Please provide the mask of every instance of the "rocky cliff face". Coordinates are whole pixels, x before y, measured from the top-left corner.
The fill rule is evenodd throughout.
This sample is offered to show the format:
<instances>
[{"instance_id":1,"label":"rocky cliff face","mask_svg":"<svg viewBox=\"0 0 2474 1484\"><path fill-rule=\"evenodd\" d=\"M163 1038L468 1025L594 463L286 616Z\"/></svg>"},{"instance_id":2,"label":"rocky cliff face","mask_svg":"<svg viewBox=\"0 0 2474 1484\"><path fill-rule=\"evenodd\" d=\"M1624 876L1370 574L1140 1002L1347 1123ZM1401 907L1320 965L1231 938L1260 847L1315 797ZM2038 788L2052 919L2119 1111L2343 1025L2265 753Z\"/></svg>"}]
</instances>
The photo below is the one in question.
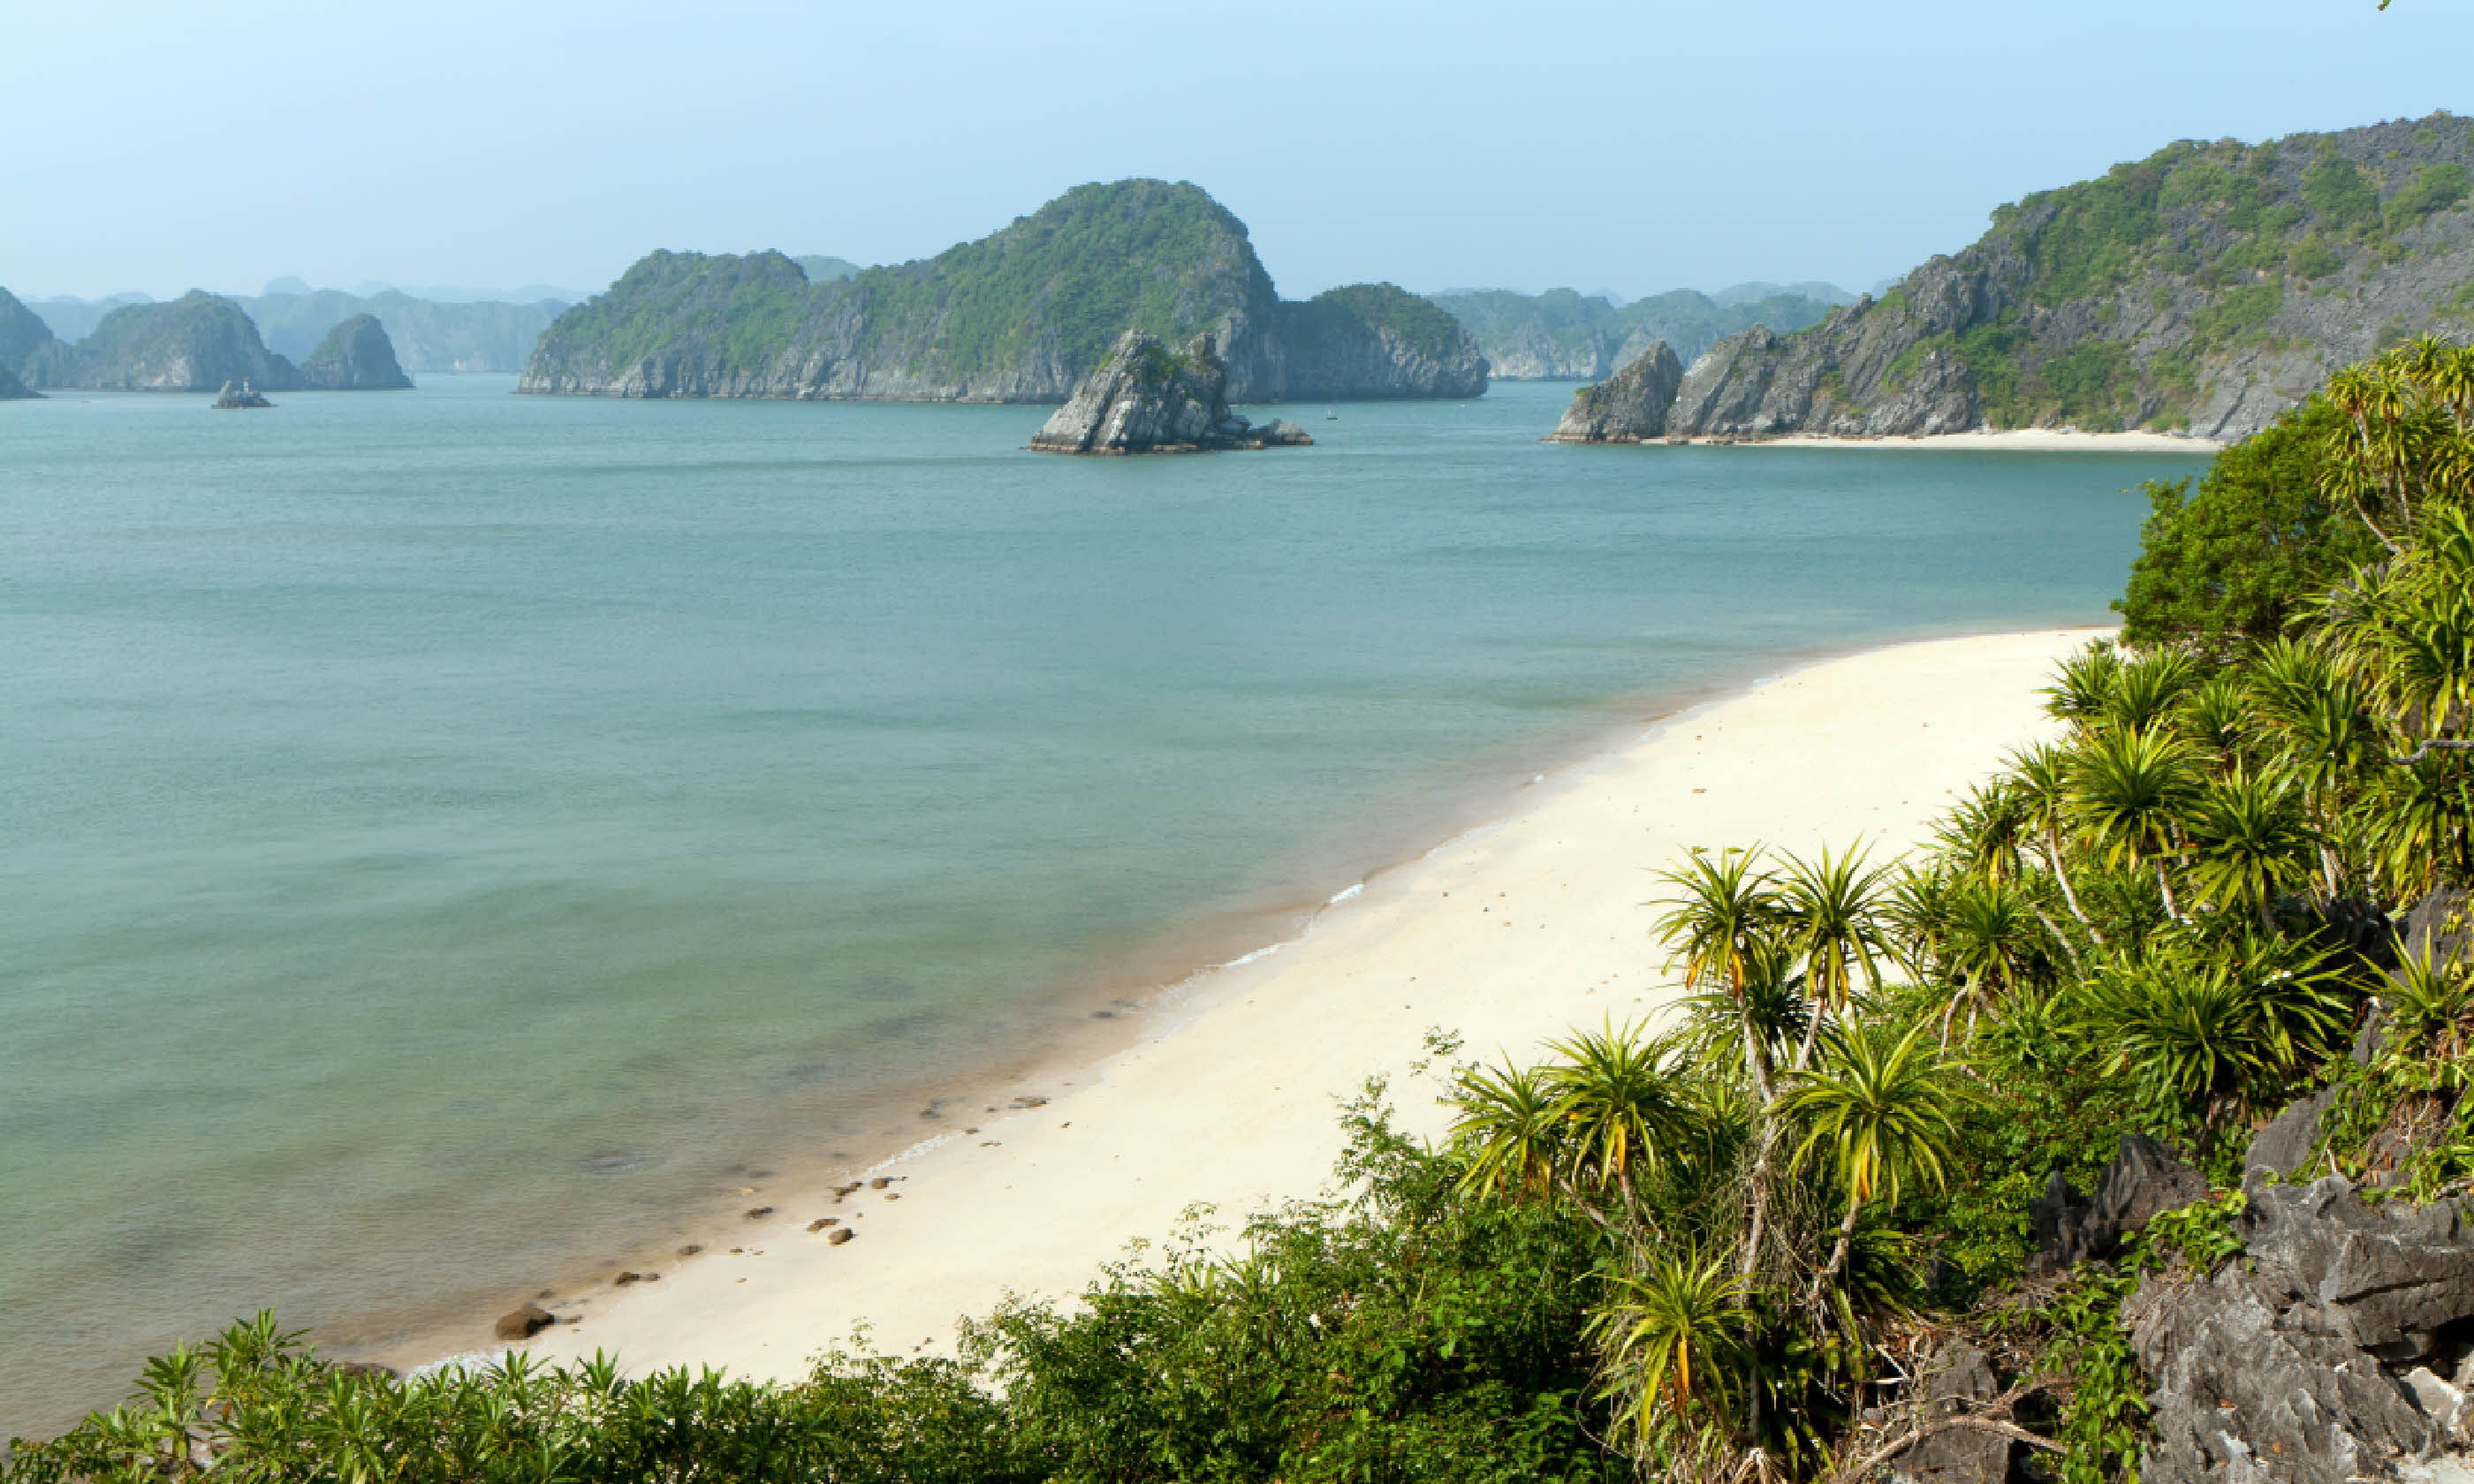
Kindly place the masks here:
<instances>
[{"instance_id":1,"label":"rocky cliff face","mask_svg":"<svg viewBox=\"0 0 2474 1484\"><path fill-rule=\"evenodd\" d=\"M1867 298L1791 336L1756 328L1720 342L1689 368L1669 420L1671 431L1704 436L1928 434L1989 426L2158 427L2226 440L2248 435L2324 383L2328 371L2414 333L2465 334L2474 324L2474 214L2467 209L2474 124L2440 115L2256 146L2180 144L2098 180L2036 196L1996 213L1994 229L1956 257L1935 257L1877 300Z\"/></svg>"},{"instance_id":2,"label":"rocky cliff face","mask_svg":"<svg viewBox=\"0 0 2474 1484\"><path fill-rule=\"evenodd\" d=\"M47 323L4 288L0 290L0 371L7 371L15 380L17 371L45 345L55 338Z\"/></svg>"},{"instance_id":3,"label":"rocky cliff face","mask_svg":"<svg viewBox=\"0 0 2474 1484\"><path fill-rule=\"evenodd\" d=\"M399 365L390 340L376 317L362 313L336 324L299 368L298 384L303 390L350 391L411 389L413 383Z\"/></svg>"},{"instance_id":4,"label":"rocky cliff face","mask_svg":"<svg viewBox=\"0 0 2474 1484\"><path fill-rule=\"evenodd\" d=\"M0 400L25 399L38 397L40 394L35 392L26 387L13 371L0 365Z\"/></svg>"},{"instance_id":5,"label":"rocky cliff face","mask_svg":"<svg viewBox=\"0 0 2474 1484\"><path fill-rule=\"evenodd\" d=\"M127 304L106 316L92 334L73 347L52 339L39 346L25 363L20 375L32 386L133 391L213 392L229 381L248 381L261 390L281 391L298 386L297 371L290 362L264 349L255 325L233 300L194 290L172 303Z\"/></svg>"},{"instance_id":6,"label":"rocky cliff face","mask_svg":"<svg viewBox=\"0 0 2474 1484\"><path fill-rule=\"evenodd\" d=\"M1610 380L1582 390L1548 441L1564 443L1637 443L1665 435L1669 412L1684 373L1676 354L1661 341Z\"/></svg>"},{"instance_id":7,"label":"rocky cliff face","mask_svg":"<svg viewBox=\"0 0 2474 1484\"><path fill-rule=\"evenodd\" d=\"M1362 285L1298 305L1279 300L1239 221L1192 184L1132 180L1080 187L1002 230L932 258L813 284L796 262L777 252L721 256L659 251L637 263L611 290L566 313L543 335L519 389L526 392L630 396L752 396L1042 403L1062 402L1128 326L1178 345L1197 333L1211 333L1228 368L1228 395L1241 401L1480 395L1486 364L1467 336L1428 305L1388 285Z\"/></svg>"},{"instance_id":8,"label":"rocky cliff face","mask_svg":"<svg viewBox=\"0 0 2474 1484\"><path fill-rule=\"evenodd\" d=\"M1030 444L1034 451L1069 454L1128 454L1199 451L1311 443L1301 429L1284 421L1256 429L1229 411L1225 395L1228 372L1208 334L1196 336L1183 353L1174 352L1147 331L1128 329L1119 338L1104 360L1042 426Z\"/></svg>"}]
</instances>

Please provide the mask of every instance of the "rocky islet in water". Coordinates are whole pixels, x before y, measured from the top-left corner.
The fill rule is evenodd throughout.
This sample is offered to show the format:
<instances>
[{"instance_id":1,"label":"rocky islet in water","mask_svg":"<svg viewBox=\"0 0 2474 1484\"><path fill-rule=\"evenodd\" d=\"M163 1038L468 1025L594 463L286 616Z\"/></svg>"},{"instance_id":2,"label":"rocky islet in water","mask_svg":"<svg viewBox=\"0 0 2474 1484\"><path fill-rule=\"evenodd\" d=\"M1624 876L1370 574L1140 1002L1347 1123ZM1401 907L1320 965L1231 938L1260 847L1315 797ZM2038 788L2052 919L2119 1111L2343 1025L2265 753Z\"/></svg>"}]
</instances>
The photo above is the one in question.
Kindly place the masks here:
<instances>
[{"instance_id":1,"label":"rocky islet in water","mask_svg":"<svg viewBox=\"0 0 2474 1484\"><path fill-rule=\"evenodd\" d=\"M1090 455L1192 452L1311 444L1312 439L1297 424L1280 419L1257 428L1229 411L1225 394L1227 371L1208 334L1197 335L1182 353L1173 351L1154 335L1129 328L1120 336L1106 358L1041 427L1029 444L1032 451Z\"/></svg>"}]
</instances>

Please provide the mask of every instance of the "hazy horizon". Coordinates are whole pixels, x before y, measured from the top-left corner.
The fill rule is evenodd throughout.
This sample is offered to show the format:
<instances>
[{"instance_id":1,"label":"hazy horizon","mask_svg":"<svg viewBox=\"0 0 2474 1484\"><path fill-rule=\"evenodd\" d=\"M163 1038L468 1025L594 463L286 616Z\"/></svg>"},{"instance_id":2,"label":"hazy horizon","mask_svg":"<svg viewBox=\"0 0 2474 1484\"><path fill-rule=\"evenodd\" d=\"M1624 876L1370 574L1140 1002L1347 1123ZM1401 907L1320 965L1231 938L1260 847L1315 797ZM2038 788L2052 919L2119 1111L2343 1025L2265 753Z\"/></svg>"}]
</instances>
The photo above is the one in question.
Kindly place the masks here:
<instances>
[{"instance_id":1,"label":"hazy horizon","mask_svg":"<svg viewBox=\"0 0 2474 1484\"><path fill-rule=\"evenodd\" d=\"M0 240L0 282L24 298L256 291L284 275L318 284L562 284L595 292L650 249L784 251L901 262L985 234L1081 181L1143 175L1195 180L1240 216L1284 295L1378 276L1415 288L1608 289L1632 299L1675 288L1821 279L1857 291L1975 239L1993 207L2187 137L2256 139L2459 108L2474 10L2404 0L2389 12L2318 0L2187 4L2169 16L2119 0L2045 14L1896 4L1856 15L1793 0L1710 11L1594 4L1540 15L1455 2L1420 9L1415 22L1282 2L1235 26L1219 14L1107 6L1029 21L979 0L927 13L748 0L696 12L558 3L511 12L453 2L396 15L278 3L234 28L226 12L151 3L19 14L0 72L0 113L22 142L11 196L23 228Z\"/></svg>"}]
</instances>

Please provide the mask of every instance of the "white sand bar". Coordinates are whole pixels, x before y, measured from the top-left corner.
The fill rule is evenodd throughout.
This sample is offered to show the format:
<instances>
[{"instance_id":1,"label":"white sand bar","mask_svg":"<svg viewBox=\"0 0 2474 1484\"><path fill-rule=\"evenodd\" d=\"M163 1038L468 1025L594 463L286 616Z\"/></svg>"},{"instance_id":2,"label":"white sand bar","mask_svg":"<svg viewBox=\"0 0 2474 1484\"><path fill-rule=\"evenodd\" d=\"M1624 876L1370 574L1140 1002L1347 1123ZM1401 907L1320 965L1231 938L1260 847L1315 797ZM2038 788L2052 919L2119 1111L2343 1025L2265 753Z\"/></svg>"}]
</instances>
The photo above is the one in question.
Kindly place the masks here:
<instances>
[{"instance_id":1,"label":"white sand bar","mask_svg":"<svg viewBox=\"0 0 2474 1484\"><path fill-rule=\"evenodd\" d=\"M957 1316L988 1311L1006 1292L1071 1297L1132 1239L1169 1236L1189 1205L1210 1202L1232 1228L1250 1210L1322 1191L1342 1141L1335 1110L1370 1073L1391 1075L1404 1123L1431 1135L1446 1123L1430 1085L1406 1082L1429 1026L1458 1029L1473 1055L1520 1054L1573 1026L1651 1016L1675 993L1650 931L1655 876L1687 847L1764 843L1806 853L1865 838L1883 857L1919 841L1928 821L2015 749L2054 733L2037 696L2056 660L2099 632L2081 629L1914 643L1817 663L1657 724L1632 744L1570 767L1516 796L1506 816L1376 878L1278 951L1207 976L1178 1023L1104 1065L1062 1074L1043 1108L978 1118L981 1130L887 1166L900 1201L864 1189L836 1206L828 1192L799 1200L766 1190L782 1213L734 1236L747 1251L664 1261L659 1283L595 1295L584 1322L541 1335L538 1350L562 1358L611 1349L632 1373L681 1362L773 1378L800 1374L812 1352L866 1320L882 1351L951 1350ZM837 1247L804 1228L828 1214L860 1233Z\"/></svg>"}]
</instances>

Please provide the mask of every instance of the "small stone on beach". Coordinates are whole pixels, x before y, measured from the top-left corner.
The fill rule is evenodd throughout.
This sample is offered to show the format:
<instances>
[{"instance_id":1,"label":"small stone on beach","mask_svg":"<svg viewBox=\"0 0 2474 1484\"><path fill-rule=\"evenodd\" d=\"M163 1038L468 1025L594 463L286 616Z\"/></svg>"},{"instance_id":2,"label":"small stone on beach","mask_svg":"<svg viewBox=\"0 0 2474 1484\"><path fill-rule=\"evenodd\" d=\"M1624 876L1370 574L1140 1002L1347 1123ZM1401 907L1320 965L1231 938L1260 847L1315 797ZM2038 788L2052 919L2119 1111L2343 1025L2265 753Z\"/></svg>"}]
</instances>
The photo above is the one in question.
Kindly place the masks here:
<instances>
[{"instance_id":1,"label":"small stone on beach","mask_svg":"<svg viewBox=\"0 0 2474 1484\"><path fill-rule=\"evenodd\" d=\"M840 1245L849 1241L855 1237L855 1231L846 1227L835 1230L828 1238L829 1245Z\"/></svg>"},{"instance_id":2,"label":"small stone on beach","mask_svg":"<svg viewBox=\"0 0 2474 1484\"><path fill-rule=\"evenodd\" d=\"M839 1225L839 1218L825 1217L811 1223L807 1230L812 1233L828 1228Z\"/></svg>"},{"instance_id":3,"label":"small stone on beach","mask_svg":"<svg viewBox=\"0 0 2474 1484\"><path fill-rule=\"evenodd\" d=\"M558 1322L556 1317L536 1305L528 1304L497 1320L494 1330L497 1338L509 1341L525 1339Z\"/></svg>"},{"instance_id":4,"label":"small stone on beach","mask_svg":"<svg viewBox=\"0 0 2474 1484\"><path fill-rule=\"evenodd\" d=\"M761 1219L774 1213L775 1208L768 1206L749 1209L745 1213L748 1219Z\"/></svg>"},{"instance_id":5,"label":"small stone on beach","mask_svg":"<svg viewBox=\"0 0 2474 1484\"><path fill-rule=\"evenodd\" d=\"M705 1249L699 1244L687 1244L678 1249L678 1257L692 1257L700 1254Z\"/></svg>"}]
</instances>

